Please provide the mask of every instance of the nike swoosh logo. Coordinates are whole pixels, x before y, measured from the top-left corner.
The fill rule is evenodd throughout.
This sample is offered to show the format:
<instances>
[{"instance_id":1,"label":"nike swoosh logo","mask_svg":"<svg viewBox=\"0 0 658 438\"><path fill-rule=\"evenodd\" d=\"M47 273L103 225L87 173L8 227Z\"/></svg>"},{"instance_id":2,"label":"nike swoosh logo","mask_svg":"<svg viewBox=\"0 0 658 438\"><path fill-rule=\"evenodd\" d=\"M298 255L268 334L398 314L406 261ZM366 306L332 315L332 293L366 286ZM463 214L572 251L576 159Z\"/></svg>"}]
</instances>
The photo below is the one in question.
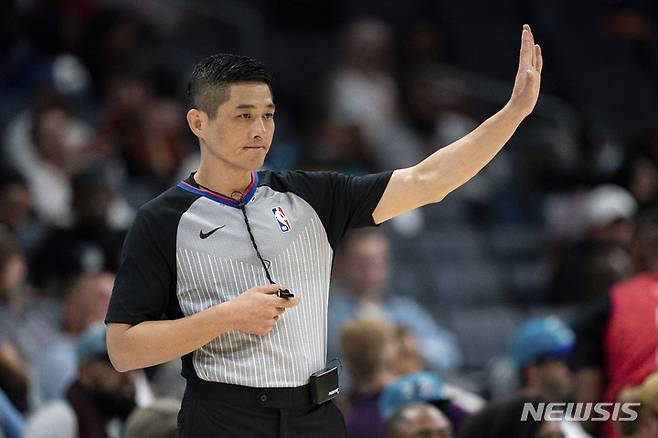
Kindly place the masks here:
<instances>
[{"instance_id":1,"label":"nike swoosh logo","mask_svg":"<svg viewBox=\"0 0 658 438\"><path fill-rule=\"evenodd\" d=\"M225 227L225 225L223 225L212 230L207 233L204 233L201 229L199 232L199 236L201 239L205 239L207 238L215 232L220 229L221 229Z\"/></svg>"}]
</instances>

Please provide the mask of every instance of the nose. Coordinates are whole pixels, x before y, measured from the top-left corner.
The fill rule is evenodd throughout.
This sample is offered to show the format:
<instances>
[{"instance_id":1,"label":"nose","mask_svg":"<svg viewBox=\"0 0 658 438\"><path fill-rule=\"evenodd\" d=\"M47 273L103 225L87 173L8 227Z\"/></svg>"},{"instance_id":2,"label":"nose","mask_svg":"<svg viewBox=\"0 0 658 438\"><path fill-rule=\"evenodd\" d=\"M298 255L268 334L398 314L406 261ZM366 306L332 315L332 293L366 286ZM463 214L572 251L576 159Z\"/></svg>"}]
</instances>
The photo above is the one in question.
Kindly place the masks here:
<instances>
[{"instance_id":1,"label":"nose","mask_svg":"<svg viewBox=\"0 0 658 438\"><path fill-rule=\"evenodd\" d=\"M254 137L259 137L263 134L267 132L267 129L264 122L261 118L257 118L252 126L252 129Z\"/></svg>"}]
</instances>

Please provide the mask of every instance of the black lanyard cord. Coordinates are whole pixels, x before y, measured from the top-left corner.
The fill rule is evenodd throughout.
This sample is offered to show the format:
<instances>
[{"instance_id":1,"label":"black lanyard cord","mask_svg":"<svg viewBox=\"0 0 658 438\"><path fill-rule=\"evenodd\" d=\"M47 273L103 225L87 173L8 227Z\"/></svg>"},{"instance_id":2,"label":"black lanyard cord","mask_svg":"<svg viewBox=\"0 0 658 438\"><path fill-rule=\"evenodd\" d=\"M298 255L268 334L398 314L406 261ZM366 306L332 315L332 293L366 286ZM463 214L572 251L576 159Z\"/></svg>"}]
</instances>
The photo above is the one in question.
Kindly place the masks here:
<instances>
[{"instance_id":1,"label":"black lanyard cord","mask_svg":"<svg viewBox=\"0 0 658 438\"><path fill-rule=\"evenodd\" d=\"M240 201L238 205L243 214L245 223L253 246L259 259L261 262L266 274L268 280L271 284L275 284L271 277L268 267L271 263L269 260L265 260L262 257L256 243L254 236L250 227L249 221L246 212L245 204ZM267 265L265 262L267 261Z\"/></svg>"},{"instance_id":2,"label":"black lanyard cord","mask_svg":"<svg viewBox=\"0 0 658 438\"><path fill-rule=\"evenodd\" d=\"M271 262L263 258L258 248L253 234L251 229L246 211L246 207L242 200L244 196L241 192L237 191L232 193L231 199L237 203L238 208L242 211L244 219L252 244L261 263L264 269L267 278L270 284L276 284L271 277L269 270L269 266L271 266ZM285 299L294 297L294 294L290 293L287 289L279 289L276 295ZM196 184L200 187L213 193L218 193L202 185L197 182Z\"/></svg>"}]
</instances>

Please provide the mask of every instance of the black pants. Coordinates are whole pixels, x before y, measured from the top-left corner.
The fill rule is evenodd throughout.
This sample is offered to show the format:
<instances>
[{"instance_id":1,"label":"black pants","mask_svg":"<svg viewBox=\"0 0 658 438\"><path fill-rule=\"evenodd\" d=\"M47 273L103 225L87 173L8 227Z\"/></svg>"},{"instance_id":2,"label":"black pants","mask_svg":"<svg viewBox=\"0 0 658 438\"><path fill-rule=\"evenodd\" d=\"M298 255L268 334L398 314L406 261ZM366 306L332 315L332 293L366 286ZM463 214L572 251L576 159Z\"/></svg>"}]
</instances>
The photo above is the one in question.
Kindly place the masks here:
<instances>
[{"instance_id":1,"label":"black pants","mask_svg":"<svg viewBox=\"0 0 658 438\"><path fill-rule=\"evenodd\" d=\"M177 438L220 437L272 437L285 438L308 437L345 437L346 433L343 415L331 400L319 406L312 402L308 385L296 388L272 388L262 389L219 383L200 381L188 381L178 419Z\"/></svg>"}]
</instances>

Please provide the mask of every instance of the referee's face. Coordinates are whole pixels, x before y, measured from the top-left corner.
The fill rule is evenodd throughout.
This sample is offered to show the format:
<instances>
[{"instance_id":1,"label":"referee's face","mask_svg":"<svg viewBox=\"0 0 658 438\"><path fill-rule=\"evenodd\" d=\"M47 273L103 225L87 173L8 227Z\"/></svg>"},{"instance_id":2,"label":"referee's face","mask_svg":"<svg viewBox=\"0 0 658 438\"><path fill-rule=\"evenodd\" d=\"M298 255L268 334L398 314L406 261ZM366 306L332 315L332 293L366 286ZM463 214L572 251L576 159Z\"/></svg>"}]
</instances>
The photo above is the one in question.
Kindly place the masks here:
<instances>
[{"instance_id":1,"label":"referee's face","mask_svg":"<svg viewBox=\"0 0 658 438\"><path fill-rule=\"evenodd\" d=\"M229 99L220 104L215 118L211 119L203 112L201 118L200 129L195 133L199 137L202 149L202 154L221 165L230 167L237 170L251 171L260 168L271 145L275 127L274 120L274 113L275 109L270 89L267 84L255 82L246 82L231 85Z\"/></svg>"}]
</instances>

